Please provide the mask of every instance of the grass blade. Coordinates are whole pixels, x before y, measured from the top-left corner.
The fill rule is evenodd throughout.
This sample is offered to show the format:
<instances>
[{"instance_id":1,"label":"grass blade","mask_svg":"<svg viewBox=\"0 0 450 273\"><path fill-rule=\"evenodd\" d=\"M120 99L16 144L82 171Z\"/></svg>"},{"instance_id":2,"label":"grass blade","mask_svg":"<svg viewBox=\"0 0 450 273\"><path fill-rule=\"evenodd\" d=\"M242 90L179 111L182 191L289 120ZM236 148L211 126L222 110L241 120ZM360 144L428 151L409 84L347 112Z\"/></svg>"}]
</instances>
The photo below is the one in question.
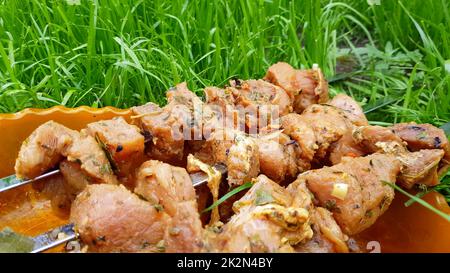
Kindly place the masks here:
<instances>
[{"instance_id":1,"label":"grass blade","mask_svg":"<svg viewBox=\"0 0 450 273\"><path fill-rule=\"evenodd\" d=\"M208 212L221 204L229 198L234 195L244 190L252 187L253 183L249 182L248 182L244 184L238 187L237 187L226 194L219 199L210 206L202 211L202 213Z\"/></svg>"},{"instance_id":2,"label":"grass blade","mask_svg":"<svg viewBox=\"0 0 450 273\"><path fill-rule=\"evenodd\" d=\"M437 209L431 205L427 202L422 199L418 198L418 197L407 192L398 186L393 183L385 181L383 181L383 182L396 190L410 198L416 202L420 204L434 213L440 216L446 220L450 222L450 215L443 212Z\"/></svg>"}]
</instances>

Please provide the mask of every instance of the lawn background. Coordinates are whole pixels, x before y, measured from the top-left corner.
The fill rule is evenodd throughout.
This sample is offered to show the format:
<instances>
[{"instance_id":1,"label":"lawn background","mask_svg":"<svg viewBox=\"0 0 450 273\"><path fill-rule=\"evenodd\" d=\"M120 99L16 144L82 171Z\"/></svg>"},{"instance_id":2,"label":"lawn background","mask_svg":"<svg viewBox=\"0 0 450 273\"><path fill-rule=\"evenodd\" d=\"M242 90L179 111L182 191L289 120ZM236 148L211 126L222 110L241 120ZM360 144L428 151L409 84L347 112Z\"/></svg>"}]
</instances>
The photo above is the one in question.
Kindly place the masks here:
<instances>
[{"instance_id":1,"label":"lawn background","mask_svg":"<svg viewBox=\"0 0 450 273\"><path fill-rule=\"evenodd\" d=\"M411 121L432 123L440 126L450 121L450 0L339 0L266 1L252 0L166 1L84 0L0 0L0 112L15 112L28 107L46 108L54 105L102 107L108 105L125 108L151 101L163 104L165 90L182 81L187 81L190 88L201 96L203 87L210 85L224 85L232 76L244 79L262 77L269 66L278 61L285 61L296 67L310 68L315 62L322 68L330 82L331 93L345 92L360 101L372 124L388 125L393 122Z\"/></svg>"}]
</instances>

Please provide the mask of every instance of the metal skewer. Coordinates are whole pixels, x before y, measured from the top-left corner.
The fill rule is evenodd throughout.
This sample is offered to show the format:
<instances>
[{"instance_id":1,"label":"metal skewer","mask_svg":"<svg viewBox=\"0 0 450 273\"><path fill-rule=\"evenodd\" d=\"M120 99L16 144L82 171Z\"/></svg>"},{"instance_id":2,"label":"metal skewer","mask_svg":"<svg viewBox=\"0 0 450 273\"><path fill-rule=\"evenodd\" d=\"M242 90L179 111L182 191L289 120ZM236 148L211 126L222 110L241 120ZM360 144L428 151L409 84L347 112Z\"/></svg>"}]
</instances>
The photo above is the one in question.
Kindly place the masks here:
<instances>
[{"instance_id":1,"label":"metal skewer","mask_svg":"<svg viewBox=\"0 0 450 273\"><path fill-rule=\"evenodd\" d=\"M76 239L77 235L74 229L74 224L66 224L68 225L61 226L37 236L32 239L35 244L31 253L39 253L70 241Z\"/></svg>"},{"instance_id":2,"label":"metal skewer","mask_svg":"<svg viewBox=\"0 0 450 273\"><path fill-rule=\"evenodd\" d=\"M31 183L37 181L53 176L60 173L60 169L57 169L43 174L32 179L28 179L24 180L18 178L14 175L8 176L1 179L0 180L0 193L15 188Z\"/></svg>"}]
</instances>

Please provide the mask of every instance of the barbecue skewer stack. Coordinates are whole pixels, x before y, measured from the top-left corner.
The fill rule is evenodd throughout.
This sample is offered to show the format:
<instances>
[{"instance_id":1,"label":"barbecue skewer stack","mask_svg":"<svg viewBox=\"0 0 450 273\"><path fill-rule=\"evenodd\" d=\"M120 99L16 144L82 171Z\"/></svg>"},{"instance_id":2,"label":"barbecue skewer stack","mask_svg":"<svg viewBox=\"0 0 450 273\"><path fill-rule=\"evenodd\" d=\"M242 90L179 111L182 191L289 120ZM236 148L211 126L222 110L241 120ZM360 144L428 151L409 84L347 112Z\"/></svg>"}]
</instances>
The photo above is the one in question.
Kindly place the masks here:
<instances>
[{"instance_id":1,"label":"barbecue skewer stack","mask_svg":"<svg viewBox=\"0 0 450 273\"><path fill-rule=\"evenodd\" d=\"M340 94L329 100L327 83L320 69L298 70L285 63L278 63L270 67L263 80L233 80L224 88L206 87L204 102L182 83L167 92L168 104L163 107L150 103L132 108L132 124L120 118L95 122L78 132L51 121L39 126L22 145L15 167L18 178L32 179L56 168L60 169L63 192L59 191L52 196L56 207L70 207L70 219L88 251L101 252L339 252L359 251L354 246L349 247L349 238L371 226L388 208L394 197L394 190L382 181L397 183L406 188L421 185L437 185L439 174L445 173L450 163L450 149L444 131L428 124L397 124L391 127L370 126L360 106L349 96ZM214 201L219 199L221 183L232 189L249 182L253 184L250 190L228 207L233 215L227 220L216 206L206 226L200 220L199 207L191 177L192 172L204 172ZM219 164L227 167L226 182L222 182L223 173L213 167Z\"/></svg>"}]
</instances>

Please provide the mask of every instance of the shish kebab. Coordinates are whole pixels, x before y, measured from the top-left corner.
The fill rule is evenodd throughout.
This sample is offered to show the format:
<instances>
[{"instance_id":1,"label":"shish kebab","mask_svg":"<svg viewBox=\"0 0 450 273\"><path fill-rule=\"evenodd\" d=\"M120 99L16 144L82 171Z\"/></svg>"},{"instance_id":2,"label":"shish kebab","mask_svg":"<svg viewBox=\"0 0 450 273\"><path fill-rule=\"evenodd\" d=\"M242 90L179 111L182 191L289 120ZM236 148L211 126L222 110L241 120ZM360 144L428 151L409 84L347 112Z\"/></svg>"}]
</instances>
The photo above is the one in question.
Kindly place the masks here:
<instances>
[{"instance_id":1,"label":"shish kebab","mask_svg":"<svg viewBox=\"0 0 450 273\"><path fill-rule=\"evenodd\" d=\"M391 142L384 141L380 141L376 139L370 139L374 137L372 136L377 136L386 140L386 136L379 133L389 134L393 134L388 130L379 130L382 128L363 126L357 131L358 135L355 136L361 139L361 143L357 143L358 145L353 144L355 143L346 143L345 141L349 139L342 138L342 143L337 143L341 146L336 145L331 147L336 149L338 153L332 154L333 157L330 158L333 164L335 163L339 163L341 157L339 153L339 149L343 147L348 149L352 149L356 153L361 153L357 156L362 156L368 152L377 152L377 150L391 153L395 152L401 154L397 157L406 157L406 159L412 158L403 146L404 144L398 139L393 138L391 139L387 139ZM316 140L316 144L311 146L301 146L305 152L301 155L308 157L309 162L303 162L306 166L302 166L304 171L310 168L309 163L315 157L316 160L324 157L330 144L334 142L340 138L340 136L326 135L328 137L333 137L336 139L330 138L328 139L324 138ZM286 110L283 114L287 116L284 118L282 123L284 127L286 133L295 140L297 141L297 145L300 144L300 145L304 144L307 138L303 135L298 136L298 130L294 130L291 128L300 125L298 124L305 125L304 122L299 115L295 114L287 114L293 110ZM336 109L326 106L318 106L305 111L310 117L306 120L311 122L311 117L318 113L320 115L322 110L322 119L327 120L323 116L330 115ZM162 150L167 151L167 147L163 145L170 145L171 151L169 148L169 152L175 152L172 154L168 153L167 156L172 157L176 156L178 151L177 148L179 143L176 142L171 139L164 139L163 143L157 143L161 146L155 145ZM8 177L7 181L13 181L8 185L2 189L0 191L13 188L18 186L42 179L42 176L36 176L34 180L19 181L12 177ZM235 81L234 85L235 87L239 86L240 92L245 94L245 89L244 85L257 85L258 90L264 90L264 84L266 83L256 81L256 82L247 81L243 84ZM444 155L443 151L433 151L433 154L431 151L427 153L423 152L422 154L429 157L434 161L429 164L431 166L435 166L434 162L439 162L439 160ZM409 125L404 128L398 128L398 130L403 131L413 128L413 131L422 131L428 129L418 126ZM403 177L403 183L408 186L408 182L411 186L415 181L409 177L408 179L408 172ZM266 96L262 96L262 99L267 99L271 100L276 97L280 106L283 106L281 98L275 95L274 97L270 96L264 97ZM243 99L240 97L241 101L248 103L249 98L253 99L261 99L261 97L253 98L254 93L250 92L249 96L248 96ZM96 179L111 181L115 179L108 176L97 175ZM220 90L210 89L205 91L205 93L211 95L211 97L214 97L214 93L220 93ZM229 183L232 182L236 182L236 180L245 180L252 177L238 177L239 179L232 180L230 181L230 177L237 177L229 174ZM304 98L303 100L297 100L300 103L294 104L295 108L300 107L302 111L304 107L300 104L305 102ZM77 152L76 149L71 149L73 150L67 151L67 158ZM277 176L277 173L270 173L275 181L283 180ZM361 122L360 120L355 120L355 125L363 125L368 121L366 120ZM150 109L150 113L153 115L155 114L160 114L158 109ZM42 175L47 178L50 175L54 175L59 171L55 171ZM176 96L172 96L177 103L183 102L184 101L179 99L181 98ZM254 125L258 126L260 124L256 123L250 119L249 124L245 124L250 126ZM261 172L265 174L269 175L263 167L268 167L261 164ZM434 148L444 147L444 143L440 141L438 147L435 145L431 147ZM239 149L230 149L227 153L239 152ZM358 150L360 145L361 144L366 146L363 151ZM142 115L144 116L148 114L147 109L142 109L144 113ZM309 148L312 152L311 155L306 154ZM385 145L380 147L372 144L380 144L380 143ZM350 111L346 114L351 116L354 112ZM304 128L303 132L307 132L309 128ZM283 85L283 81L279 81L279 85ZM330 124L329 128L333 129L334 127ZM158 149L154 155L158 156ZM284 86L288 89L293 86ZM341 127L337 129L347 128L346 126ZM433 173L434 168L433 170L429 170L429 173ZM417 175L413 173L415 176L411 178L417 178ZM281 89L275 89L275 91L280 91ZM410 168L410 171L414 171L413 168ZM395 144L390 146L385 144ZM194 182L194 186L196 180L192 179ZM220 97L220 99L224 99L224 97ZM422 148L431 149L424 147L419 147ZM298 171L294 171L294 173L298 173ZM347 105L343 104L344 108ZM350 108L351 111L355 109ZM282 170L284 168L277 168ZM365 119L364 115L361 116ZM150 108L154 107L150 105ZM287 109L286 107L281 109ZM371 143L372 140L375 143ZM351 141L353 139L350 137ZM415 167L414 165L410 167ZM169 94L168 96L170 101ZM339 133L342 135L343 133ZM259 161L263 163L263 161Z\"/></svg>"}]
</instances>

